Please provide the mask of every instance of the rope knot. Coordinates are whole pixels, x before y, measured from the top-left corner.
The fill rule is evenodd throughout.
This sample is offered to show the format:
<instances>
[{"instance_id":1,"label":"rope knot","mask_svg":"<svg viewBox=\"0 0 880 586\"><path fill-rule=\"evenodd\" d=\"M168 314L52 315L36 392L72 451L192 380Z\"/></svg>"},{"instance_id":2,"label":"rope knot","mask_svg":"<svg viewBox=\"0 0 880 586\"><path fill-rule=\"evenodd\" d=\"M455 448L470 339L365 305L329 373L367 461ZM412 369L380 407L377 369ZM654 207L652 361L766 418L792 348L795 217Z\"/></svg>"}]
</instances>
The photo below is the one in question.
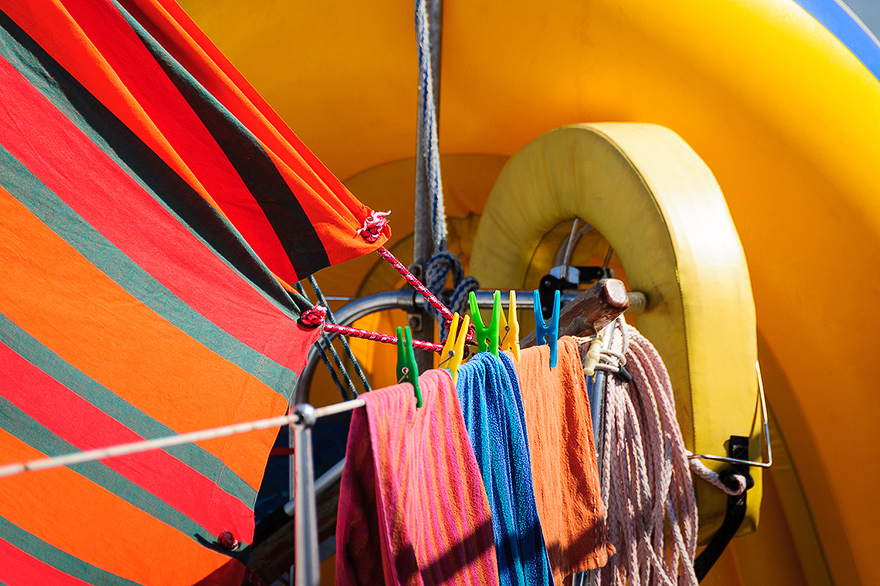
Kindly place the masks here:
<instances>
[{"instance_id":1,"label":"rope knot","mask_svg":"<svg viewBox=\"0 0 880 586\"><path fill-rule=\"evenodd\" d=\"M426 271L426 284L431 291L437 296L442 290L450 272L452 273L453 283L456 284L460 282L463 276L463 268L459 257L448 250L444 250L437 253L429 260Z\"/></svg>"},{"instance_id":2,"label":"rope knot","mask_svg":"<svg viewBox=\"0 0 880 586\"><path fill-rule=\"evenodd\" d=\"M357 234L361 236L366 242L371 243L376 242L380 237L382 232L388 223L387 217L391 212L390 210L386 212L380 212L372 211L370 215L365 219L361 228L357 230Z\"/></svg>"},{"instance_id":3,"label":"rope knot","mask_svg":"<svg viewBox=\"0 0 880 586\"><path fill-rule=\"evenodd\" d=\"M327 312L327 308L320 305L316 305L302 312L298 321L302 326L310 328L315 328L324 324Z\"/></svg>"},{"instance_id":4,"label":"rope knot","mask_svg":"<svg viewBox=\"0 0 880 586\"><path fill-rule=\"evenodd\" d=\"M229 550L234 550L239 544L239 542L230 531L222 531L218 536L217 541L218 545L224 549Z\"/></svg>"},{"instance_id":5,"label":"rope knot","mask_svg":"<svg viewBox=\"0 0 880 586\"><path fill-rule=\"evenodd\" d=\"M451 312L463 314L467 306L469 292L479 290L479 283L472 277L464 277L464 271L460 257L447 250L442 250L434 255L429 261L426 268L426 285L433 294L440 297L450 273L452 272L453 290L445 301ZM445 334L448 328L448 320L444 320L445 323L441 323L441 337ZM439 319L440 315L435 311L435 316Z\"/></svg>"}]
</instances>

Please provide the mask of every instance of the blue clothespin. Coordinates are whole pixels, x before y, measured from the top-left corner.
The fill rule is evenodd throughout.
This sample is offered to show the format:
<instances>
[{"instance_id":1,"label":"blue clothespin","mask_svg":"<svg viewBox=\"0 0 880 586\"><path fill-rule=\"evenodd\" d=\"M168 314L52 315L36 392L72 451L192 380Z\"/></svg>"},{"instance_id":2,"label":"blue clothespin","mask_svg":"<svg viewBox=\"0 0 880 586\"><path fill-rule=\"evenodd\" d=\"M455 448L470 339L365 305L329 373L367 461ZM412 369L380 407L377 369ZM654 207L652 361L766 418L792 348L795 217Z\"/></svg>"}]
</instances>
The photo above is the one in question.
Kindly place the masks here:
<instances>
[{"instance_id":1,"label":"blue clothespin","mask_svg":"<svg viewBox=\"0 0 880 586\"><path fill-rule=\"evenodd\" d=\"M484 326L474 292L470 292L469 298L473 324L475 329L475 335L478 345L478 352L490 351L493 355L498 356L499 335L501 308L501 302L500 291L496 290L493 299L493 306L491 322L488 326Z\"/></svg>"},{"instance_id":2,"label":"blue clothespin","mask_svg":"<svg viewBox=\"0 0 880 586\"><path fill-rule=\"evenodd\" d=\"M416 402L416 408L422 407L423 401L418 379L419 375L412 343L412 336L410 326L405 328L397 327L397 374L398 382L405 380L413 385Z\"/></svg>"},{"instance_id":3,"label":"blue clothespin","mask_svg":"<svg viewBox=\"0 0 880 586\"><path fill-rule=\"evenodd\" d=\"M557 354L558 334L560 307L560 290L555 291L552 314L548 326L545 322L542 314L539 290L534 290L533 304L533 309L536 325L536 345L541 345L547 343L550 347L550 366L555 367L557 363Z\"/></svg>"}]
</instances>

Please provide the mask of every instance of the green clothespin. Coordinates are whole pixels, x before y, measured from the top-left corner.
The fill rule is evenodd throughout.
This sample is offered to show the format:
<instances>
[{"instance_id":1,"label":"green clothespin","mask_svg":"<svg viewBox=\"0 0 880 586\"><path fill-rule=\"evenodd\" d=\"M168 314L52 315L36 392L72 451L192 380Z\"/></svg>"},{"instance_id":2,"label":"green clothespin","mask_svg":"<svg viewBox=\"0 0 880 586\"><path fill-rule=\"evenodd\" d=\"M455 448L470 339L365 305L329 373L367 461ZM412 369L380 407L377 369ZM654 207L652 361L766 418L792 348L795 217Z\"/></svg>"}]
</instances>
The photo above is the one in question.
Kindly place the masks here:
<instances>
[{"instance_id":1,"label":"green clothespin","mask_svg":"<svg viewBox=\"0 0 880 586\"><path fill-rule=\"evenodd\" d=\"M397 327L397 374L398 382L405 380L413 385L416 402L416 407L421 408L423 404L422 396L418 380L419 374L412 343L412 336L410 326L405 328Z\"/></svg>"},{"instance_id":2,"label":"green clothespin","mask_svg":"<svg viewBox=\"0 0 880 586\"><path fill-rule=\"evenodd\" d=\"M477 303L475 293L471 291L469 297L472 319L475 329L475 334L478 344L478 352L490 351L493 355L498 356L499 337L499 333L501 310L501 300L500 291L496 290L494 294L492 316L490 324L484 327Z\"/></svg>"}]
</instances>

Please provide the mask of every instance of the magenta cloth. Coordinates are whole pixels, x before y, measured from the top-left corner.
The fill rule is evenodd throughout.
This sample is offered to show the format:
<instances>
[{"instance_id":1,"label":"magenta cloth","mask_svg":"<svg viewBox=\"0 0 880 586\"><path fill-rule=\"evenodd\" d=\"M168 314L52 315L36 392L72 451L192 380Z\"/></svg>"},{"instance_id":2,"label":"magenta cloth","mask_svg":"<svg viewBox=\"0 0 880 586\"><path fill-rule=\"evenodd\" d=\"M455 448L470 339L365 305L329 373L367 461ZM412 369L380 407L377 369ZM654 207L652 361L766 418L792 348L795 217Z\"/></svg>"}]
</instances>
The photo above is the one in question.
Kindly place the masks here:
<instances>
[{"instance_id":1,"label":"magenta cloth","mask_svg":"<svg viewBox=\"0 0 880 586\"><path fill-rule=\"evenodd\" d=\"M348 440L346 461L341 482L337 530L337 585L455 585L497 585L499 581L489 505L479 469L470 443L458 398L449 373L432 369L419 377L424 407L416 409L412 385L406 383L363 394L366 408L354 410Z\"/></svg>"}]
</instances>

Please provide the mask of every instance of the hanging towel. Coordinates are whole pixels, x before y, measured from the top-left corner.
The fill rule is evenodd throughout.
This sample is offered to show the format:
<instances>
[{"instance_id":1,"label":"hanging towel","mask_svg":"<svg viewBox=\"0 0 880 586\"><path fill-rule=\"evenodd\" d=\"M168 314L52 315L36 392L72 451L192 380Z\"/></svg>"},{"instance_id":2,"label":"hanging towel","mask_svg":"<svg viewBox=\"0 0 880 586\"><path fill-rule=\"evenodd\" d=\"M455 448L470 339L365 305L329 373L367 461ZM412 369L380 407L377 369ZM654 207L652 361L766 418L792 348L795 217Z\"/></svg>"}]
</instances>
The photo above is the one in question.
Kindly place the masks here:
<instances>
[{"instance_id":1,"label":"hanging towel","mask_svg":"<svg viewBox=\"0 0 880 586\"><path fill-rule=\"evenodd\" d=\"M533 488L526 423L515 371L512 361L506 354L496 357L489 353L479 353L459 369L457 389L469 436L479 464L491 508L499 575L502 585L544 585L553 583L549 559L542 534Z\"/></svg>"},{"instance_id":2,"label":"hanging towel","mask_svg":"<svg viewBox=\"0 0 880 586\"><path fill-rule=\"evenodd\" d=\"M535 495L544 536L557 585L566 575L603 566L614 550L607 538L604 504L601 499L589 400L577 344L571 337L563 337L558 342L558 362L556 368L550 368L550 347L545 345L524 349L516 366L526 418Z\"/></svg>"},{"instance_id":3,"label":"hanging towel","mask_svg":"<svg viewBox=\"0 0 880 586\"><path fill-rule=\"evenodd\" d=\"M363 394L366 408L354 410L348 439L347 456L341 482L337 530L337 585L449 585L499 584L489 505L449 372L431 369L419 378L424 407L416 409L412 385L405 383Z\"/></svg>"}]
</instances>

